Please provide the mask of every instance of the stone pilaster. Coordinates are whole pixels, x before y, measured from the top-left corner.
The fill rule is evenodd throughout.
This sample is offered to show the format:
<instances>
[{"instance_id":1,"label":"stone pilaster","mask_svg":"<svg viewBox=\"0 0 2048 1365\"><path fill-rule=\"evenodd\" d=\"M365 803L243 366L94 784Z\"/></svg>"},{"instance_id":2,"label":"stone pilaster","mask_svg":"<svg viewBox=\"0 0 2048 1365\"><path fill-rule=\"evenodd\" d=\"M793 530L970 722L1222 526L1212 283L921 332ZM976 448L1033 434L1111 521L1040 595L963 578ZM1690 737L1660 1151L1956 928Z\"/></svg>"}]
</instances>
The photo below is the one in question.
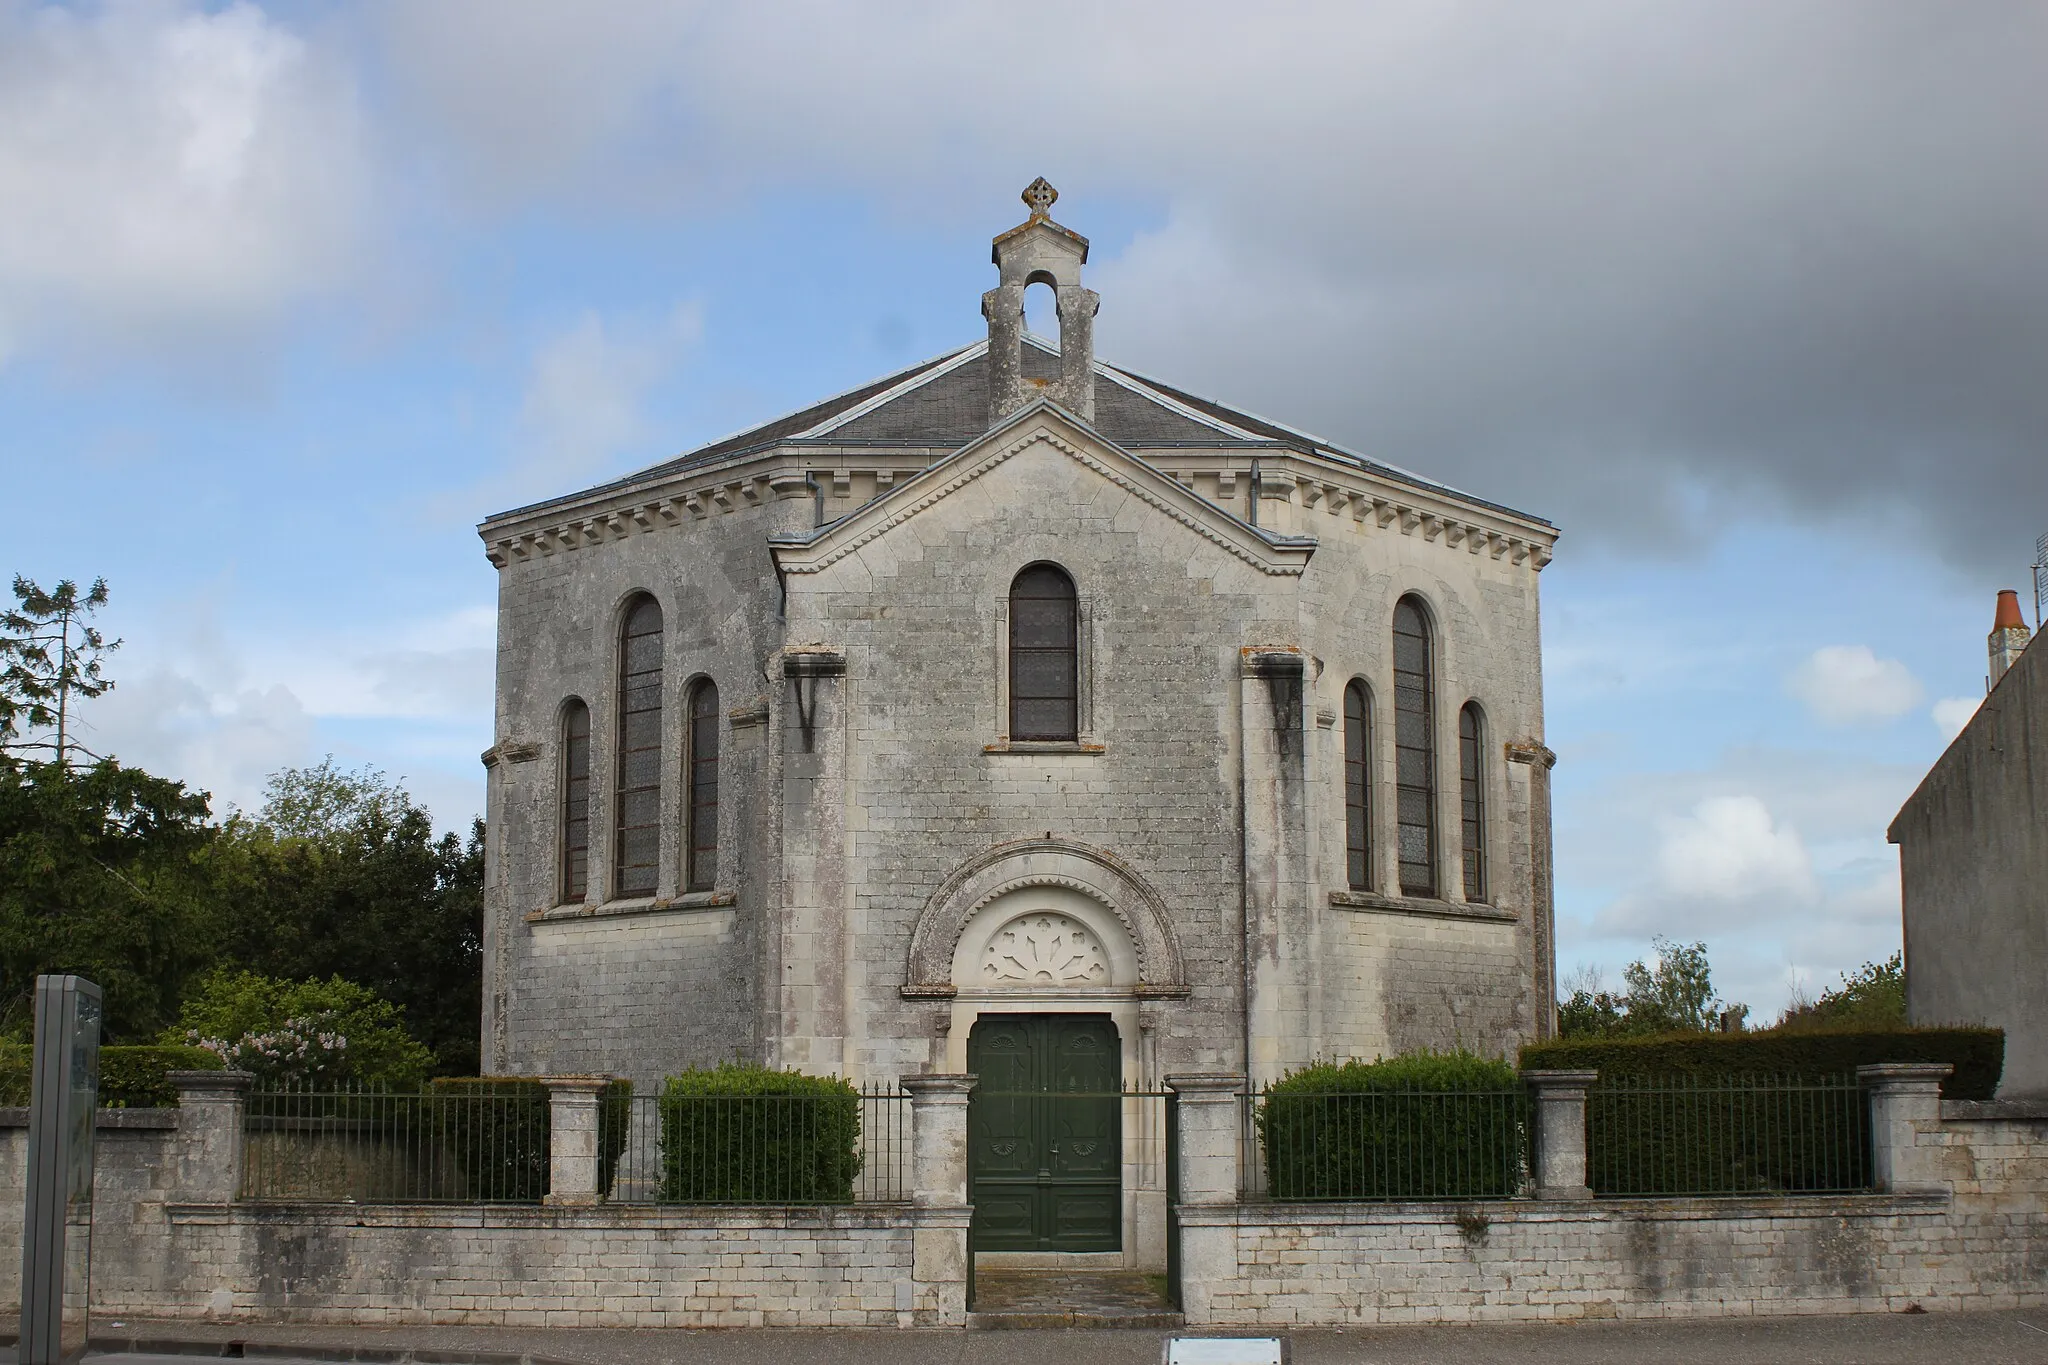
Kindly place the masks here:
<instances>
[{"instance_id":1,"label":"stone pilaster","mask_svg":"<svg viewBox=\"0 0 2048 1365\"><path fill-rule=\"evenodd\" d=\"M782 660L784 694L779 705L782 771L782 892L780 1026L773 1063L815 1074L843 1074L846 1024L846 976L849 900L846 855L846 657L841 650L816 647L786 651Z\"/></svg>"},{"instance_id":2,"label":"stone pilaster","mask_svg":"<svg viewBox=\"0 0 2048 1365\"><path fill-rule=\"evenodd\" d=\"M607 1076L543 1077L549 1098L550 1122L550 1187L543 1203L555 1206L587 1206L599 1203L603 1194L599 1180L599 1126L601 1093L611 1082Z\"/></svg>"},{"instance_id":3,"label":"stone pilaster","mask_svg":"<svg viewBox=\"0 0 2048 1365\"><path fill-rule=\"evenodd\" d=\"M1254 1084L1266 1083L1312 1058L1317 1034L1312 999L1318 978L1312 967L1316 932L1309 905L1304 655L1290 647L1244 649L1241 712L1246 985L1246 1070Z\"/></svg>"},{"instance_id":4,"label":"stone pilaster","mask_svg":"<svg viewBox=\"0 0 2048 1365\"><path fill-rule=\"evenodd\" d=\"M245 1121L246 1098L254 1077L242 1071L172 1071L165 1078L179 1093L179 1128L175 1150L177 1203L226 1204L238 1197L243 1178L246 1150Z\"/></svg>"},{"instance_id":5,"label":"stone pilaster","mask_svg":"<svg viewBox=\"0 0 2048 1365\"><path fill-rule=\"evenodd\" d=\"M1922 1145L1922 1135L1937 1133L1941 1125L1939 1084L1954 1068L1946 1063L1886 1063L1857 1067L1857 1077L1869 1095L1873 1184L1879 1192L1907 1194L1940 1194L1950 1190L1939 1169L1942 1148L1931 1143Z\"/></svg>"},{"instance_id":6,"label":"stone pilaster","mask_svg":"<svg viewBox=\"0 0 2048 1365\"><path fill-rule=\"evenodd\" d=\"M1535 1196L1540 1199L1583 1199L1591 1197L1587 1168L1586 1109L1587 1088L1598 1078L1595 1070L1534 1070L1521 1073L1533 1094L1535 1114Z\"/></svg>"}]
</instances>

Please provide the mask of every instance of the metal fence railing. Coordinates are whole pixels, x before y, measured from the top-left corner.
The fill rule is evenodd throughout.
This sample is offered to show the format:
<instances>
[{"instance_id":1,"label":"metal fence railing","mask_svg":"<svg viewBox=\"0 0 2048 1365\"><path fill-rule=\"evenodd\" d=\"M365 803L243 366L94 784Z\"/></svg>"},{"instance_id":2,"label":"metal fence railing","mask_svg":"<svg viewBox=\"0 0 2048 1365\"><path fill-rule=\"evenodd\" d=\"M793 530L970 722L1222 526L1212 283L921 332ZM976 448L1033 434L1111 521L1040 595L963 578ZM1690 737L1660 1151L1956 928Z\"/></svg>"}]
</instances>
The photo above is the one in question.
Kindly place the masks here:
<instances>
[{"instance_id":1,"label":"metal fence railing","mask_svg":"<svg viewBox=\"0 0 2048 1365\"><path fill-rule=\"evenodd\" d=\"M548 1192L549 1106L545 1089L537 1084L512 1082L501 1085L400 1092L366 1089L275 1089L250 1092L245 1109L246 1148L242 1197L262 1201L455 1202L537 1202Z\"/></svg>"},{"instance_id":2,"label":"metal fence railing","mask_svg":"<svg viewBox=\"0 0 2048 1365\"><path fill-rule=\"evenodd\" d=\"M1871 1188L1869 1116L1865 1097L1854 1076L1671 1076L1601 1078L1587 1094L1587 1159L1589 1183L1596 1195L1626 1196L1860 1192Z\"/></svg>"},{"instance_id":3,"label":"metal fence railing","mask_svg":"<svg viewBox=\"0 0 2048 1365\"><path fill-rule=\"evenodd\" d=\"M609 1198L617 1203L814 1204L903 1201L911 1198L911 1096L890 1084L876 1084L854 1093L739 1095L635 1096Z\"/></svg>"},{"instance_id":4,"label":"metal fence railing","mask_svg":"<svg viewBox=\"0 0 2048 1365\"><path fill-rule=\"evenodd\" d=\"M1399 1200L1509 1198L1524 1190L1530 1180L1531 1104L1527 1091L1516 1089L1454 1092L1400 1089L1316 1093L1275 1088L1244 1097L1240 1170L1246 1198L1282 1200Z\"/></svg>"},{"instance_id":5,"label":"metal fence railing","mask_svg":"<svg viewBox=\"0 0 2048 1365\"><path fill-rule=\"evenodd\" d=\"M402 1092L363 1089L259 1090L247 1096L243 1199L274 1202L540 1202L550 1189L550 1106L545 1087L533 1081ZM599 1103L599 1187L613 1202L763 1204L901 1201L911 1198L911 1110L909 1093L878 1084L854 1093L681 1097L605 1095Z\"/></svg>"}]
</instances>

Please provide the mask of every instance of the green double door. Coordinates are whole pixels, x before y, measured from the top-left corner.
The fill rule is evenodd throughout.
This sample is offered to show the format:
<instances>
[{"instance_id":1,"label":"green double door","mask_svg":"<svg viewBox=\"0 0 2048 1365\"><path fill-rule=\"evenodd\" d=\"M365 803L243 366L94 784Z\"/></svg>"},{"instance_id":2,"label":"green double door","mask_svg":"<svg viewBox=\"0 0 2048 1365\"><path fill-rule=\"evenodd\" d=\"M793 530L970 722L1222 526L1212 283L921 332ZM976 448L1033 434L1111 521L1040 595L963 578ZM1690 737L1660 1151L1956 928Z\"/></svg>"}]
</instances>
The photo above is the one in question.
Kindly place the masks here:
<instances>
[{"instance_id":1,"label":"green double door","mask_svg":"<svg viewBox=\"0 0 2048 1365\"><path fill-rule=\"evenodd\" d=\"M970 1196L974 1206L973 1242L976 1250L1093 1252L1120 1250L1122 1229L1119 1034L1109 1018L1102 1015L981 1016L971 1030L968 1048L969 1067L980 1079L969 1105Z\"/></svg>"}]
</instances>

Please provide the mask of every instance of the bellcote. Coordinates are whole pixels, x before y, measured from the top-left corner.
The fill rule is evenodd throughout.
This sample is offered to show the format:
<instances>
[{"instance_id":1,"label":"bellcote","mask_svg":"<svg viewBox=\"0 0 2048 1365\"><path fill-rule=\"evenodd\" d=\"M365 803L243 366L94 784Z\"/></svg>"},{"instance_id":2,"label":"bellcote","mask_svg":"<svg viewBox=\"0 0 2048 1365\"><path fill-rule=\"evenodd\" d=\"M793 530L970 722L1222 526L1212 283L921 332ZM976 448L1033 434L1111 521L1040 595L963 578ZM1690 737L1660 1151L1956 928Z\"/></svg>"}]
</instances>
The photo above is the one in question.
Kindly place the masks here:
<instances>
[{"instance_id":1,"label":"bellcote","mask_svg":"<svg viewBox=\"0 0 2048 1365\"><path fill-rule=\"evenodd\" d=\"M1093 318L1099 306L1099 295L1081 285L1081 268L1088 258L1088 239L1051 220L1049 212L1059 193L1041 176L1021 194L1030 212L1027 221L995 237L992 246L992 261L998 268L998 286L984 293L982 307L988 326L989 423L991 427L1038 396L1051 399L1087 423L1094 420ZM1060 377L1055 380L1027 379L1022 373L1025 290L1040 282L1053 288L1060 327Z\"/></svg>"}]
</instances>

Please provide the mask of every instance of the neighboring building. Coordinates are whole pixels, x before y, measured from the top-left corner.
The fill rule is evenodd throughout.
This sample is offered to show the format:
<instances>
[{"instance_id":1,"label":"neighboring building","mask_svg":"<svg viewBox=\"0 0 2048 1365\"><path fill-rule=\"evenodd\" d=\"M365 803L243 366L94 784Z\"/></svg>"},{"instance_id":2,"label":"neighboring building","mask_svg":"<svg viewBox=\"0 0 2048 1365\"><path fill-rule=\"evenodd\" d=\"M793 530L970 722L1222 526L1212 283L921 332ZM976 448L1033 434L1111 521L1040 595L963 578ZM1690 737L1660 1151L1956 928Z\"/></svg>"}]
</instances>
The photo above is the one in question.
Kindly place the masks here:
<instances>
[{"instance_id":1,"label":"neighboring building","mask_svg":"<svg viewBox=\"0 0 2048 1365\"><path fill-rule=\"evenodd\" d=\"M986 339L607 485L492 517L479 530L500 579L496 742L489 754L485 1064L518 1073L619 1072L646 1086L674 1069L736 1057L863 1080L974 1069L1012 1086L1154 1084L1169 1073L1236 1072L1267 1080L1313 1059L1459 1046L1497 1054L1548 1031L1554 1008L1548 750L1544 747L1537 580L1557 534L1551 525L1094 358L1086 240L1049 219L1050 186L1027 190L1030 220L995 239ZM1057 299L1058 344L1024 334L1023 296L1042 282Z\"/></svg>"},{"instance_id":2,"label":"neighboring building","mask_svg":"<svg viewBox=\"0 0 2048 1365\"><path fill-rule=\"evenodd\" d=\"M1991 671L1988 696L1898 813L1887 837L1900 847L1907 1010L1913 1024L1989 1024L2006 1030L2007 1048L2001 1098L2048 1098L2048 648L2030 647L2015 591L2001 591L1989 646Z\"/></svg>"}]
</instances>

